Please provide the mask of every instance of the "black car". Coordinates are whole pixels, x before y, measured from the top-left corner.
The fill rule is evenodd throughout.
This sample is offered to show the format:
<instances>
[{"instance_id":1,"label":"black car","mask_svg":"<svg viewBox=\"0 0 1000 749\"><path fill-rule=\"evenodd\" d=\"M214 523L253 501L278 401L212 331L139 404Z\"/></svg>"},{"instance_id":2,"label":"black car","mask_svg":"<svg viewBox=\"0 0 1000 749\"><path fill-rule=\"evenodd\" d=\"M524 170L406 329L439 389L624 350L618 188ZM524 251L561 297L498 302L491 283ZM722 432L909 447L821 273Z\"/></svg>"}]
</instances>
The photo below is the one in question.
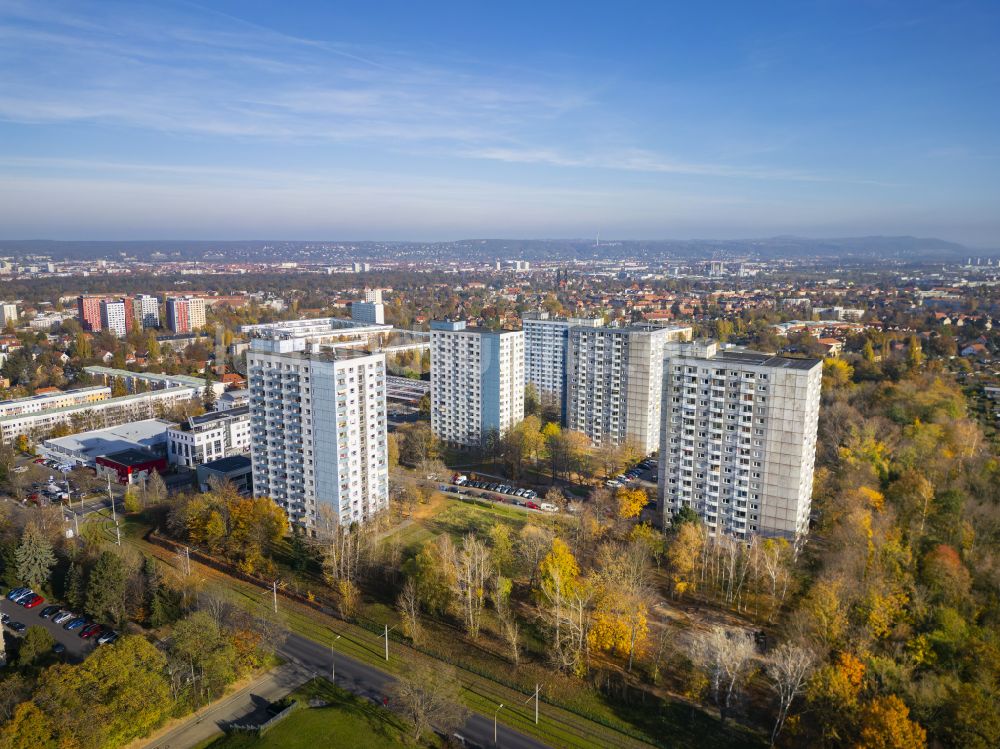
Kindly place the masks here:
<instances>
[{"instance_id":1,"label":"black car","mask_svg":"<svg viewBox=\"0 0 1000 749\"><path fill-rule=\"evenodd\" d=\"M25 632L26 627L23 623L15 621L11 621L8 625L10 629L19 634Z\"/></svg>"},{"instance_id":2,"label":"black car","mask_svg":"<svg viewBox=\"0 0 1000 749\"><path fill-rule=\"evenodd\" d=\"M38 615L42 618L48 618L54 616L57 612L61 610L61 607L57 605L53 606L48 606L42 609Z\"/></svg>"}]
</instances>

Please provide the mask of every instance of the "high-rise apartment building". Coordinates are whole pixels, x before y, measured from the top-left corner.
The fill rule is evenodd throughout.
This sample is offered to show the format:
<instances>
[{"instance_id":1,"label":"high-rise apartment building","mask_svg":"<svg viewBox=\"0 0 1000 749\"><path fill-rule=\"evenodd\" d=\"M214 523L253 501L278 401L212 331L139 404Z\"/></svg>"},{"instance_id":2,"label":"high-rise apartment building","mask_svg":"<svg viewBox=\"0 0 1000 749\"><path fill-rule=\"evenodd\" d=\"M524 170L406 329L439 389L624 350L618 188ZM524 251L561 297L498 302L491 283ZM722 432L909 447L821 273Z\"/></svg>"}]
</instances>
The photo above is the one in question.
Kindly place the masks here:
<instances>
[{"instance_id":1,"label":"high-rise apartment building","mask_svg":"<svg viewBox=\"0 0 1000 749\"><path fill-rule=\"evenodd\" d=\"M16 303L2 302L0 305L0 327L5 327L9 324L16 325L19 318L18 309Z\"/></svg>"},{"instance_id":2,"label":"high-rise apartment building","mask_svg":"<svg viewBox=\"0 0 1000 749\"><path fill-rule=\"evenodd\" d=\"M167 325L174 333L187 333L199 330L206 325L205 300L197 297L171 297L166 300Z\"/></svg>"},{"instance_id":3,"label":"high-rise apartment building","mask_svg":"<svg viewBox=\"0 0 1000 749\"><path fill-rule=\"evenodd\" d=\"M93 332L99 332L102 330L101 307L104 298L99 296L82 295L77 297L78 317L83 330Z\"/></svg>"},{"instance_id":4,"label":"high-rise apartment building","mask_svg":"<svg viewBox=\"0 0 1000 749\"><path fill-rule=\"evenodd\" d=\"M122 300L104 300L100 302L100 313L101 329L109 331L119 338L125 337L129 331L129 326L127 323L126 308L128 305L128 312L131 312L131 305Z\"/></svg>"},{"instance_id":5,"label":"high-rise apartment building","mask_svg":"<svg viewBox=\"0 0 1000 749\"><path fill-rule=\"evenodd\" d=\"M136 329L160 328L159 303L157 297L149 295L143 294L132 298L133 316Z\"/></svg>"},{"instance_id":6,"label":"high-rise apartment building","mask_svg":"<svg viewBox=\"0 0 1000 749\"><path fill-rule=\"evenodd\" d=\"M687 506L699 513L711 533L727 533L743 539L754 534L798 538L808 530L822 374L821 360L788 358L709 342L669 344L665 350L661 443L659 466L659 501L666 520Z\"/></svg>"},{"instance_id":7,"label":"high-rise apartment building","mask_svg":"<svg viewBox=\"0 0 1000 749\"><path fill-rule=\"evenodd\" d=\"M660 417L664 345L669 341L690 338L690 327L635 325L624 327L571 327L569 332L566 379L567 386L567 409L566 426L587 435L596 447L631 444L644 455L658 450L660 439Z\"/></svg>"},{"instance_id":8,"label":"high-rise apartment building","mask_svg":"<svg viewBox=\"0 0 1000 749\"><path fill-rule=\"evenodd\" d=\"M527 313L521 320L525 338L525 382L533 386L541 402L545 405L559 407L561 420L566 421L566 365L570 329L575 326L595 328L603 324L602 318L576 318L550 317L547 312Z\"/></svg>"},{"instance_id":9,"label":"high-rise apartment building","mask_svg":"<svg viewBox=\"0 0 1000 749\"><path fill-rule=\"evenodd\" d=\"M305 339L275 336L270 338L253 338L247 359L250 400L254 494L270 497L286 510L291 522L313 529L329 515L338 524L362 523L388 506L388 456L387 452L385 354L320 346Z\"/></svg>"},{"instance_id":10,"label":"high-rise apartment building","mask_svg":"<svg viewBox=\"0 0 1000 749\"><path fill-rule=\"evenodd\" d=\"M467 327L465 321L432 321L431 326L431 424L433 433L449 444L468 447L480 447L491 433L501 435L522 420L524 415L524 331L494 331Z\"/></svg>"},{"instance_id":11,"label":"high-rise apartment building","mask_svg":"<svg viewBox=\"0 0 1000 749\"><path fill-rule=\"evenodd\" d=\"M382 289L365 289L365 302L353 302L351 305L351 316L352 320L363 323L372 324L384 324L385 320L384 307L382 300Z\"/></svg>"}]
</instances>

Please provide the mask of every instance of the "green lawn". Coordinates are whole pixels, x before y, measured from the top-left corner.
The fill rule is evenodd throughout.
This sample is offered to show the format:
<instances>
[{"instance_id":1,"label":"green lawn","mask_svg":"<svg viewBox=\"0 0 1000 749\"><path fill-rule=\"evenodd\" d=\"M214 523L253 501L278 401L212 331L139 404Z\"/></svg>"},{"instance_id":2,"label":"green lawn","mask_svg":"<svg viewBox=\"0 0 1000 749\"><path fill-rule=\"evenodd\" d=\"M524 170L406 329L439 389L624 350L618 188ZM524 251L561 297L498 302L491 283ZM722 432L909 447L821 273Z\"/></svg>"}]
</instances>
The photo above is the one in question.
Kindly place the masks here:
<instances>
[{"instance_id":1,"label":"green lawn","mask_svg":"<svg viewBox=\"0 0 1000 749\"><path fill-rule=\"evenodd\" d=\"M368 749L392 749L406 744L410 729L398 716L334 686L324 679L313 679L290 695L302 703L300 708L261 737L244 734L233 734L216 739L205 745L205 749L313 749L330 746L361 747ZM311 708L307 705L311 699L323 700L328 706ZM420 746L438 746L424 742Z\"/></svg>"}]
</instances>

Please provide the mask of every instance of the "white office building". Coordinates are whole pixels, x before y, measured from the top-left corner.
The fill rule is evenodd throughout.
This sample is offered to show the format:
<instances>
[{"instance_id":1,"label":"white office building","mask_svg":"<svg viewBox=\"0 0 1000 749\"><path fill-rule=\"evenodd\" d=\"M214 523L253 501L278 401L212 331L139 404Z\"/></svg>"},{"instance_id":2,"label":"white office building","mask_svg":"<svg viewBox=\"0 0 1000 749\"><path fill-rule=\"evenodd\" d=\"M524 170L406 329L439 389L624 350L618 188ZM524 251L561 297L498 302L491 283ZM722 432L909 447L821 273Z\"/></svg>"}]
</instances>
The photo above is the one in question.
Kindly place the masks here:
<instances>
[{"instance_id":1,"label":"white office building","mask_svg":"<svg viewBox=\"0 0 1000 749\"><path fill-rule=\"evenodd\" d=\"M698 512L711 533L726 533L742 538L757 534L797 539L808 530L823 363L815 359L794 359L708 342L669 344L665 351L659 486L660 506L666 520L686 506Z\"/></svg>"},{"instance_id":2,"label":"white office building","mask_svg":"<svg viewBox=\"0 0 1000 749\"><path fill-rule=\"evenodd\" d=\"M387 456L385 354L326 347L302 338L277 336L253 339L247 357L251 421L254 494L270 497L287 511L290 521L312 529L320 519L321 508L326 505L335 521L343 524L362 523L388 506L388 460Z\"/></svg>"},{"instance_id":3,"label":"white office building","mask_svg":"<svg viewBox=\"0 0 1000 749\"><path fill-rule=\"evenodd\" d=\"M121 300L105 300L100 303L100 309L101 321L103 329L111 332L117 337L122 338L126 336L128 332L126 317L125 301Z\"/></svg>"},{"instance_id":4,"label":"white office building","mask_svg":"<svg viewBox=\"0 0 1000 749\"><path fill-rule=\"evenodd\" d=\"M433 321L431 326L431 424L433 433L449 444L468 447L481 447L490 434L502 435L524 418L524 331L494 331L467 327L465 322Z\"/></svg>"},{"instance_id":5,"label":"white office building","mask_svg":"<svg viewBox=\"0 0 1000 749\"><path fill-rule=\"evenodd\" d=\"M624 327L572 327L569 331L566 380L567 384L567 406L566 427L587 434L595 447L630 444L646 456L659 448L663 360L663 347L669 341L690 338L690 327L636 325Z\"/></svg>"},{"instance_id":6,"label":"white office building","mask_svg":"<svg viewBox=\"0 0 1000 749\"><path fill-rule=\"evenodd\" d=\"M566 366L570 328L577 326L596 328L603 324L602 318L576 318L550 317L548 312L527 313L522 320L525 342L525 381L534 387L541 403L550 406L558 406L560 410L560 420L566 421Z\"/></svg>"},{"instance_id":7,"label":"white office building","mask_svg":"<svg viewBox=\"0 0 1000 749\"><path fill-rule=\"evenodd\" d=\"M187 422L167 429L168 446L167 457L171 464L194 468L206 462L236 455L249 454L251 447L250 411L248 405L221 411L211 411L201 415L189 417Z\"/></svg>"}]
</instances>

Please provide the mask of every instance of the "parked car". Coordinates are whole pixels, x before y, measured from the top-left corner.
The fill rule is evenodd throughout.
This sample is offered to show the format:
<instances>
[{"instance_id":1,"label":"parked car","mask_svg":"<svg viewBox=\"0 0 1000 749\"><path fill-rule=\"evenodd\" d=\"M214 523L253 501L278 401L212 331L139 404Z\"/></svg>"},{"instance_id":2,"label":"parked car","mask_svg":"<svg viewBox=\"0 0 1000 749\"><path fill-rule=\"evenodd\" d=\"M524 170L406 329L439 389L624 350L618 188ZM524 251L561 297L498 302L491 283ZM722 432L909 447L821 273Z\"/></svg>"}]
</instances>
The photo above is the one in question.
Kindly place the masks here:
<instances>
[{"instance_id":1,"label":"parked car","mask_svg":"<svg viewBox=\"0 0 1000 749\"><path fill-rule=\"evenodd\" d=\"M59 612L61 607L57 605L50 605L41 610L39 614L40 618L48 618L52 617Z\"/></svg>"},{"instance_id":2,"label":"parked car","mask_svg":"<svg viewBox=\"0 0 1000 749\"><path fill-rule=\"evenodd\" d=\"M53 652L57 654L63 654L66 650L65 644L56 642L53 647Z\"/></svg>"},{"instance_id":3,"label":"parked car","mask_svg":"<svg viewBox=\"0 0 1000 749\"><path fill-rule=\"evenodd\" d=\"M87 619L84 617L78 617L71 620L62 626L68 631L72 631L84 627L87 623Z\"/></svg>"},{"instance_id":4,"label":"parked car","mask_svg":"<svg viewBox=\"0 0 1000 749\"><path fill-rule=\"evenodd\" d=\"M8 627L17 634L21 634L25 632L26 627L23 623L16 621L12 621L8 623Z\"/></svg>"},{"instance_id":5,"label":"parked car","mask_svg":"<svg viewBox=\"0 0 1000 749\"><path fill-rule=\"evenodd\" d=\"M24 589L11 599L15 603L19 604L23 601L35 595L31 589Z\"/></svg>"},{"instance_id":6,"label":"parked car","mask_svg":"<svg viewBox=\"0 0 1000 749\"><path fill-rule=\"evenodd\" d=\"M527 508L532 509L539 510L540 506L536 503L532 501L528 501L524 504Z\"/></svg>"},{"instance_id":7,"label":"parked car","mask_svg":"<svg viewBox=\"0 0 1000 749\"><path fill-rule=\"evenodd\" d=\"M76 619L76 614L72 612L67 610L54 616L52 621L57 624L62 624L72 619Z\"/></svg>"},{"instance_id":8,"label":"parked car","mask_svg":"<svg viewBox=\"0 0 1000 749\"><path fill-rule=\"evenodd\" d=\"M0 613L0 624L6 624L10 621L10 617L7 613L2 613L1 615Z\"/></svg>"},{"instance_id":9,"label":"parked car","mask_svg":"<svg viewBox=\"0 0 1000 749\"><path fill-rule=\"evenodd\" d=\"M119 636L117 632L109 630L105 632L98 637L97 642L100 645L109 644L113 644L117 640Z\"/></svg>"},{"instance_id":10,"label":"parked car","mask_svg":"<svg viewBox=\"0 0 1000 749\"><path fill-rule=\"evenodd\" d=\"M539 506L541 510L549 512L558 512L558 507L554 504L546 502L542 502Z\"/></svg>"},{"instance_id":11,"label":"parked car","mask_svg":"<svg viewBox=\"0 0 1000 749\"><path fill-rule=\"evenodd\" d=\"M80 631L79 636L84 639L90 638L103 632L103 627L99 624L92 624L85 627Z\"/></svg>"},{"instance_id":12,"label":"parked car","mask_svg":"<svg viewBox=\"0 0 1000 749\"><path fill-rule=\"evenodd\" d=\"M8 600L13 600L19 595L28 591L29 589L25 587L18 587L10 590L6 596Z\"/></svg>"},{"instance_id":13,"label":"parked car","mask_svg":"<svg viewBox=\"0 0 1000 749\"><path fill-rule=\"evenodd\" d=\"M24 600L21 604L27 609L31 609L36 607L42 604L46 600L41 595L36 594L31 597Z\"/></svg>"}]
</instances>

